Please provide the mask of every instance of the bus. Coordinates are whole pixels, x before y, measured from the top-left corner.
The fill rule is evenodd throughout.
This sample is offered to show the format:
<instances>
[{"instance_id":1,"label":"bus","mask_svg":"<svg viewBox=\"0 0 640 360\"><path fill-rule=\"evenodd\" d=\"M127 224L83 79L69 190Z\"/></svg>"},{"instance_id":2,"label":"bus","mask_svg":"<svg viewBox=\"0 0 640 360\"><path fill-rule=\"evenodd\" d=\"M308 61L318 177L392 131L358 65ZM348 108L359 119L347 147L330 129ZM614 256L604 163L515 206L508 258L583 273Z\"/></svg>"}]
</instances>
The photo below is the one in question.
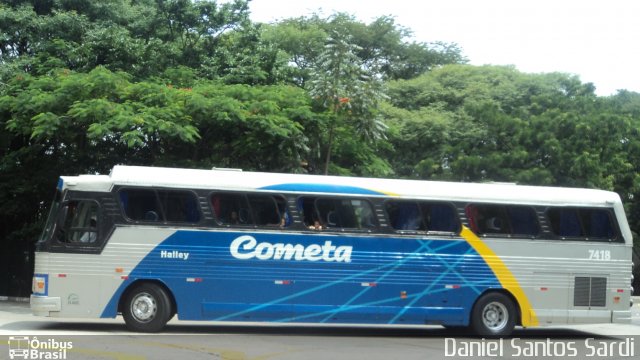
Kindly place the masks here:
<instances>
[{"instance_id":1,"label":"bus","mask_svg":"<svg viewBox=\"0 0 640 360\"><path fill-rule=\"evenodd\" d=\"M99 318L122 316L129 331L159 333L176 314L180 320L337 324L438 325L450 328L467 328L482 337L508 337L516 326L529 327L563 324L631 322L632 238L620 197L616 193L591 189L527 186L502 183L468 183L249 172L233 169L203 170L129 166L115 166L108 175L61 176L50 213L36 249L31 310L36 316Z\"/></svg>"}]
</instances>

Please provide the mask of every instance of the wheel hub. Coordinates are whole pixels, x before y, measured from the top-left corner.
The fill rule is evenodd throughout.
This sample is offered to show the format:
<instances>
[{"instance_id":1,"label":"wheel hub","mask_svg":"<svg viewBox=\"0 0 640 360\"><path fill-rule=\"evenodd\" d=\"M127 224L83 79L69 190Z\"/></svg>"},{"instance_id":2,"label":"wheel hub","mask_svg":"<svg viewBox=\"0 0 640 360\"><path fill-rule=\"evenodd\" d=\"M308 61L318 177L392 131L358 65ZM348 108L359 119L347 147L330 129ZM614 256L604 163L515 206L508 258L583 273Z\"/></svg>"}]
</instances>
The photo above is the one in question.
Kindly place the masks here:
<instances>
[{"instance_id":1,"label":"wheel hub","mask_svg":"<svg viewBox=\"0 0 640 360\"><path fill-rule=\"evenodd\" d=\"M155 316L157 312L157 305L155 299L150 294L146 293L140 293L135 297L131 303L131 312L136 319L141 322L147 322L152 320Z\"/></svg>"},{"instance_id":2,"label":"wheel hub","mask_svg":"<svg viewBox=\"0 0 640 360\"><path fill-rule=\"evenodd\" d=\"M485 306L482 317L484 325L489 328L495 331L500 330L506 326L508 322L508 312L505 306L498 302L491 302Z\"/></svg>"}]
</instances>

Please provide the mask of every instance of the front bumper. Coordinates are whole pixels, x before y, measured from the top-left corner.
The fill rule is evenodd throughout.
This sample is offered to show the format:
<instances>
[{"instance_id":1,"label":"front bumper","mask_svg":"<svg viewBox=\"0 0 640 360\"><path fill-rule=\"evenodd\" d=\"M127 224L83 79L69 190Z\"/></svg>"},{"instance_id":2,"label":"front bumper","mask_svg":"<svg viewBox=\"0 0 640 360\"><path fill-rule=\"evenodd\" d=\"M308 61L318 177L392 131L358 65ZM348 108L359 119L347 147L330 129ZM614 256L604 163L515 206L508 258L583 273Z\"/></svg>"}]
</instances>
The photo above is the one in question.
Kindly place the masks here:
<instances>
[{"instance_id":1,"label":"front bumper","mask_svg":"<svg viewBox=\"0 0 640 360\"><path fill-rule=\"evenodd\" d=\"M33 315L38 316L52 316L51 312L61 312L61 301L60 297L53 297L45 296L31 295L30 300L30 306Z\"/></svg>"},{"instance_id":2,"label":"front bumper","mask_svg":"<svg viewBox=\"0 0 640 360\"><path fill-rule=\"evenodd\" d=\"M614 323L631 323L632 318L632 314L631 310L626 310L624 311L612 311L612 317L611 322Z\"/></svg>"}]
</instances>

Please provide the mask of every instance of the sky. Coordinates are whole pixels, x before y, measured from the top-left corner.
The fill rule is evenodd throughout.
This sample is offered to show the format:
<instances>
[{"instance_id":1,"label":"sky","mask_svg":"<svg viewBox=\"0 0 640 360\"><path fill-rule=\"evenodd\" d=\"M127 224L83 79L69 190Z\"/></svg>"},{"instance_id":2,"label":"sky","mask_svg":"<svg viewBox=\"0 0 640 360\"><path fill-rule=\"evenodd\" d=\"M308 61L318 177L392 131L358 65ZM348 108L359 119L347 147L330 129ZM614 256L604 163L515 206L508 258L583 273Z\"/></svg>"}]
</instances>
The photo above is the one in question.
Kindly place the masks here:
<instances>
[{"instance_id":1,"label":"sky","mask_svg":"<svg viewBox=\"0 0 640 360\"><path fill-rule=\"evenodd\" d=\"M592 82L596 87L596 93L601 96L614 95L620 88L640 93L640 0L415 0L251 0L250 5L252 21L271 23L285 18L309 15L315 12L325 16L338 12L346 12L367 23L380 16L393 15L397 24L412 30L414 41L423 42L440 41L457 44L471 65L513 65L520 71L528 73L560 72L578 75L583 83Z\"/></svg>"}]
</instances>

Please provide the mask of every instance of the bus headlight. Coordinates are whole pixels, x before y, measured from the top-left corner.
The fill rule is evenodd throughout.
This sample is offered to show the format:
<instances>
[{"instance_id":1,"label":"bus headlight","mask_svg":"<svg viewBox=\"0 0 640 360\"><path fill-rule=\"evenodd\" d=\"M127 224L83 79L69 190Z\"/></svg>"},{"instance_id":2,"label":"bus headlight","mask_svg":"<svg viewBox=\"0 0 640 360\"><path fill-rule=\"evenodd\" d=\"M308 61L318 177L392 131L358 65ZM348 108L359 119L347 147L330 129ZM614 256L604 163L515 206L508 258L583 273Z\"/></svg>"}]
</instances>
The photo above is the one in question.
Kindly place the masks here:
<instances>
[{"instance_id":1,"label":"bus headlight","mask_svg":"<svg viewBox=\"0 0 640 360\"><path fill-rule=\"evenodd\" d=\"M45 296L47 293L47 278L46 276L38 275L34 275L32 283L32 293L35 295L40 295Z\"/></svg>"}]
</instances>

